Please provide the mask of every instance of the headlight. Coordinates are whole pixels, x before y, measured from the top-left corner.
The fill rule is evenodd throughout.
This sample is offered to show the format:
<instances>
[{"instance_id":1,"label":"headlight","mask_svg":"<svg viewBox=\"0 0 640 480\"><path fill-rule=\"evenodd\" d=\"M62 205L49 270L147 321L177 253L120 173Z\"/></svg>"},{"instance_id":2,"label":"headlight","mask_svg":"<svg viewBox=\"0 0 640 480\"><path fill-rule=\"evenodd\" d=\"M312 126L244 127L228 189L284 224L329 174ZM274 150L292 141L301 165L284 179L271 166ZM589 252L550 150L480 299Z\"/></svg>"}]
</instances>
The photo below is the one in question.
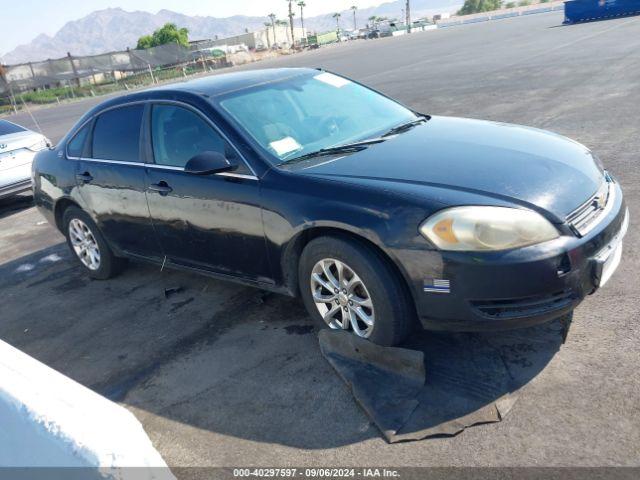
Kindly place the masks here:
<instances>
[{"instance_id":1,"label":"headlight","mask_svg":"<svg viewBox=\"0 0 640 480\"><path fill-rule=\"evenodd\" d=\"M427 219L420 227L420 232L438 247L443 250L464 251L480 251L503 250L535 244L557 238L559 234L555 227L543 217L534 211L514 208L483 206L466 206L446 209Z\"/></svg>"}]
</instances>

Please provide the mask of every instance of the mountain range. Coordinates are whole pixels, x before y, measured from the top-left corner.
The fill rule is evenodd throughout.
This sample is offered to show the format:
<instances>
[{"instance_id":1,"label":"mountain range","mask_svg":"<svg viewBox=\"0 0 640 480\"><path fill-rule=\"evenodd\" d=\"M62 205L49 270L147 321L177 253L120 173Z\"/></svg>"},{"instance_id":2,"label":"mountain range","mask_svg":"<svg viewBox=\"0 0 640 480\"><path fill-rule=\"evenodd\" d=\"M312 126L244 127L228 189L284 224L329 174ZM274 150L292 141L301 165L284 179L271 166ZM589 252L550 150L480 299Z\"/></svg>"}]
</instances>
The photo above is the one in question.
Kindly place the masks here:
<instances>
[{"instance_id":1,"label":"mountain range","mask_svg":"<svg viewBox=\"0 0 640 480\"><path fill-rule=\"evenodd\" d=\"M4 63L13 64L63 57L69 52L76 56L91 55L135 47L140 36L148 34L168 22L188 28L190 40L233 36L244 32L263 29L265 22L269 21L268 17L240 15L223 18L208 16L191 16L167 10L161 10L155 14L143 11L126 11L120 8L109 8L95 11L80 19L68 22L56 33L52 36L40 34L27 44L19 46L4 55ZM400 17L405 4L405 0L397 0L370 7L356 10L356 23L363 27L371 16ZM412 18L443 12L455 11L463 0L411 0ZM320 32L334 29L337 24L331 13L303 19L307 30ZM353 28L353 11L343 10L340 21L343 28ZM299 10L295 11L294 25L299 26Z\"/></svg>"}]
</instances>

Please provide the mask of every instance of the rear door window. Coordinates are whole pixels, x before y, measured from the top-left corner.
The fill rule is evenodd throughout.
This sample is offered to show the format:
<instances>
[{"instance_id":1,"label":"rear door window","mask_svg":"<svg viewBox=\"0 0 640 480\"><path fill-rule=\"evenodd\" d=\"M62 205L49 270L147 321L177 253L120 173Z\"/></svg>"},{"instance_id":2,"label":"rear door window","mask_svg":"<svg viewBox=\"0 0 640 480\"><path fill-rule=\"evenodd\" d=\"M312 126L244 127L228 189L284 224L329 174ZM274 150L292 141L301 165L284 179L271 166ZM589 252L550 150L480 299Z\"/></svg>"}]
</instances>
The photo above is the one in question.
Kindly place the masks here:
<instances>
[{"instance_id":1,"label":"rear door window","mask_svg":"<svg viewBox=\"0 0 640 480\"><path fill-rule=\"evenodd\" d=\"M140 134L144 108L144 105L132 105L113 109L99 115L96 120L93 133L92 152L92 157L98 159L134 162L140 162Z\"/></svg>"}]
</instances>

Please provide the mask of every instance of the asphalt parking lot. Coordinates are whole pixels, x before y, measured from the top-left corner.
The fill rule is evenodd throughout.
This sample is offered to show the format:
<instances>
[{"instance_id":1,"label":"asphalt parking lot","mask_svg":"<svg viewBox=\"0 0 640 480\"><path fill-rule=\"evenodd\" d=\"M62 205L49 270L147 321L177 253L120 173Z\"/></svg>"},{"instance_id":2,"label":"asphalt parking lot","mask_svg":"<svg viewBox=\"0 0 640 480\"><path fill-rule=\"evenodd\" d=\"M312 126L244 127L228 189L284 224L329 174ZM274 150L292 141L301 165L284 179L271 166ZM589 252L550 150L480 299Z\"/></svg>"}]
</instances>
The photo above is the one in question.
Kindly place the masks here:
<instances>
[{"instance_id":1,"label":"asphalt parking lot","mask_svg":"<svg viewBox=\"0 0 640 480\"><path fill-rule=\"evenodd\" d=\"M577 308L569 338L524 387L510 414L502 422L473 427L456 436L388 445L318 351L317 341L300 301L201 277L134 264L118 278L102 282L88 280L71 261L62 237L32 209L29 197L0 202L0 338L128 408L139 418L153 442L170 466L601 466L640 465L640 378L638 374L640 335L640 251L636 212L640 212L640 171L638 167L640 103L640 16L564 27L561 14L553 13L426 32L404 37L356 42L242 67L319 66L356 78L426 113L472 117L530 125L562 133L593 148L622 185L632 217L621 266L608 285ZM46 135L56 141L99 98L32 112ZM509 348L516 352L514 362L525 362L537 343L514 339ZM32 119L23 113L8 118L31 128ZM180 286L180 290L167 296L164 289ZM478 336L469 334L462 339L472 344Z\"/></svg>"}]
</instances>

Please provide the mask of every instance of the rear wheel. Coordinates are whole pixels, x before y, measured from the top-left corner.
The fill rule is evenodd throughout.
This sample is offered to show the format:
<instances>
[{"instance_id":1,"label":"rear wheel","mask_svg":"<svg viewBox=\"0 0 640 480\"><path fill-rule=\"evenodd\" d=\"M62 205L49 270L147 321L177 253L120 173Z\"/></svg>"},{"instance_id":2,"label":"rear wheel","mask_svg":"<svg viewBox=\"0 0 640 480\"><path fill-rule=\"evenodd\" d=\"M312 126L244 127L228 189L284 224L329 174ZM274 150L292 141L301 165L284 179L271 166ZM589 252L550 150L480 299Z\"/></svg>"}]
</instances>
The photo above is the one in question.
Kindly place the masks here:
<instances>
[{"instance_id":1,"label":"rear wheel","mask_svg":"<svg viewBox=\"0 0 640 480\"><path fill-rule=\"evenodd\" d=\"M67 243L75 258L89 276L96 279L108 279L119 273L125 261L115 256L97 227L89 215L81 209L72 206L65 210L63 218L64 233L67 239Z\"/></svg>"},{"instance_id":2,"label":"rear wheel","mask_svg":"<svg viewBox=\"0 0 640 480\"><path fill-rule=\"evenodd\" d=\"M414 314L408 293L402 288L402 284L397 274L378 253L366 245L347 238L321 237L311 241L304 249L300 259L299 270L299 286L306 308L319 328L342 329L381 345L396 345L405 339L414 323Z\"/></svg>"}]
</instances>

